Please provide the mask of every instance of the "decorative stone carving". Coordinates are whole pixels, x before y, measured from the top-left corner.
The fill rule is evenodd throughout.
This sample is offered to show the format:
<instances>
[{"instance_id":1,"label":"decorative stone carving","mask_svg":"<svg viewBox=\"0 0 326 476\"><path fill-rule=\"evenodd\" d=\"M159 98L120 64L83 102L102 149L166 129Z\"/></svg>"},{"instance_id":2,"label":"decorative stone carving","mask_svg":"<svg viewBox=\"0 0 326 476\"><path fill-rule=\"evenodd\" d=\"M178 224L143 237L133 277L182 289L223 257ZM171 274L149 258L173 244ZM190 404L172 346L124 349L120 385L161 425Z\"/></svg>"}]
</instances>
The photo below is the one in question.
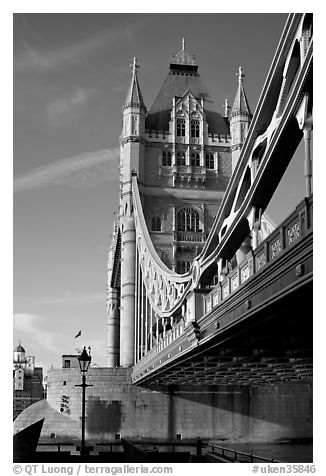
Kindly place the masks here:
<instances>
[{"instance_id":1,"label":"decorative stone carving","mask_svg":"<svg viewBox=\"0 0 326 476\"><path fill-rule=\"evenodd\" d=\"M304 265L302 264L298 264L295 269L295 272L296 276L302 276L304 273Z\"/></svg>"},{"instance_id":2,"label":"decorative stone carving","mask_svg":"<svg viewBox=\"0 0 326 476\"><path fill-rule=\"evenodd\" d=\"M281 253L282 249L281 241L282 240L278 239L273 243L271 245L271 258L274 259Z\"/></svg>"},{"instance_id":3,"label":"decorative stone carving","mask_svg":"<svg viewBox=\"0 0 326 476\"><path fill-rule=\"evenodd\" d=\"M265 253L262 253L258 256L256 256L256 269L257 271L266 265L266 257Z\"/></svg>"},{"instance_id":4,"label":"decorative stone carving","mask_svg":"<svg viewBox=\"0 0 326 476\"><path fill-rule=\"evenodd\" d=\"M251 302L249 299L245 301L245 307L247 310L251 308Z\"/></svg>"},{"instance_id":5,"label":"decorative stone carving","mask_svg":"<svg viewBox=\"0 0 326 476\"><path fill-rule=\"evenodd\" d=\"M288 244L290 245L300 238L300 223L299 221L295 223L287 230Z\"/></svg>"}]
</instances>

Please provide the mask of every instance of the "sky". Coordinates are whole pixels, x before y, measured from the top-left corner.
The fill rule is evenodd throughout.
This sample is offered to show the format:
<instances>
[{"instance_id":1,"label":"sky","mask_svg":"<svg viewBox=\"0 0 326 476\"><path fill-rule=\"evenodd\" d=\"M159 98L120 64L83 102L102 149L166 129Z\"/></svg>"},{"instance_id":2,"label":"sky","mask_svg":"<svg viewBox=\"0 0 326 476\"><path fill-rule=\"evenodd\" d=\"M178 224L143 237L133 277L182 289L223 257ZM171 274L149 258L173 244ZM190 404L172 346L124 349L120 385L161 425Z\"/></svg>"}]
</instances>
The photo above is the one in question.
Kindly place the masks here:
<instances>
[{"instance_id":1,"label":"sky","mask_svg":"<svg viewBox=\"0 0 326 476\"><path fill-rule=\"evenodd\" d=\"M13 192L13 244L14 347L20 339L28 355L35 355L37 365L46 369L61 366L61 355L73 353L84 345L91 345L94 364L106 365L106 293L107 257L118 198L118 167L119 139L122 123L121 111L131 78L130 64L135 55L140 66L138 77L145 103L149 110L167 75L173 53L181 49L182 37L186 39L186 50L197 57L201 78L214 100L217 111L221 113L225 97L233 102L237 86L236 72L241 64L245 75L244 87L253 113L287 17L286 13L252 14L171 14L89 14L48 14L18 13L13 16ZM280 187L277 198L268 209L269 216L278 224L303 197L303 154L300 148ZM81 328L83 334L77 339L73 338Z\"/></svg>"}]
</instances>

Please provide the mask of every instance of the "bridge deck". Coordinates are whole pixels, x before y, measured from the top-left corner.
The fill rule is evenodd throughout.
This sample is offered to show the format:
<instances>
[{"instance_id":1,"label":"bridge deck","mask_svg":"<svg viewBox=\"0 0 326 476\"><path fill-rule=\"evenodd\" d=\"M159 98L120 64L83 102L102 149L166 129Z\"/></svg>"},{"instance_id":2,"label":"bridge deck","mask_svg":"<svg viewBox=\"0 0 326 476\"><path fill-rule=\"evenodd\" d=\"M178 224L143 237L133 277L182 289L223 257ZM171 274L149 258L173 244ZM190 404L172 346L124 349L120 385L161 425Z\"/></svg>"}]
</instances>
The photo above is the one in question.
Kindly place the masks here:
<instances>
[{"instance_id":1,"label":"bridge deck","mask_svg":"<svg viewBox=\"0 0 326 476\"><path fill-rule=\"evenodd\" d=\"M207 385L241 385L310 380L312 375L312 199L304 200L290 216L235 270L221 283L209 290L198 291L197 296L203 303L203 315L196 317L196 323L189 323L178 333L171 333L135 365L132 377L134 383L140 384L159 385L178 384ZM250 274L241 282L242 271L247 266L252 268ZM237 286L232 287L233 276L237 276ZM228 292L223 292L227 282Z\"/></svg>"}]
</instances>

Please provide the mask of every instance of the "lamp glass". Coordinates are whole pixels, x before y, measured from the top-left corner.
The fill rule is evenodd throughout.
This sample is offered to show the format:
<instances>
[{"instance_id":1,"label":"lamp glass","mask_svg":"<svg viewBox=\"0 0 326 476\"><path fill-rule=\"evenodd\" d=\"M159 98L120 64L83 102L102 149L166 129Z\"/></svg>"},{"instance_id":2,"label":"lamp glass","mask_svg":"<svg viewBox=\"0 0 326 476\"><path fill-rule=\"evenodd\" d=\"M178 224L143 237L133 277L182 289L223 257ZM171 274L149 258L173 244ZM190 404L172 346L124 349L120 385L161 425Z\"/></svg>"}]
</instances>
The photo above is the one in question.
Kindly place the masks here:
<instances>
[{"instance_id":1,"label":"lamp glass","mask_svg":"<svg viewBox=\"0 0 326 476\"><path fill-rule=\"evenodd\" d=\"M82 374L86 374L88 370L91 361L91 357L89 354L86 349L86 347L85 346L81 354L81 355L78 356L78 359L80 370Z\"/></svg>"}]
</instances>

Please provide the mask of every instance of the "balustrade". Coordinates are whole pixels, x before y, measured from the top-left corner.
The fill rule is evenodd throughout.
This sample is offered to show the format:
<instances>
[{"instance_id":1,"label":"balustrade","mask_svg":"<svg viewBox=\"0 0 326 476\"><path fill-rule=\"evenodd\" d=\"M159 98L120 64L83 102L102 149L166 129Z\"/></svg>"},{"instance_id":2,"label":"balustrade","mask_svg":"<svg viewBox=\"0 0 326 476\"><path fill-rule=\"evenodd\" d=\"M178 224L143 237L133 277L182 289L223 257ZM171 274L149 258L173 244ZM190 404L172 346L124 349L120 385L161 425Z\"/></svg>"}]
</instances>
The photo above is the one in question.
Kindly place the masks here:
<instances>
[{"instance_id":1,"label":"balustrade","mask_svg":"<svg viewBox=\"0 0 326 476\"><path fill-rule=\"evenodd\" d=\"M178 232L177 235L177 241L180 242L197 242L204 243L206 240L206 235L202 232Z\"/></svg>"},{"instance_id":2,"label":"balustrade","mask_svg":"<svg viewBox=\"0 0 326 476\"><path fill-rule=\"evenodd\" d=\"M209 313L219 305L224 300L235 292L251 277L259 272L269 264L277 259L295 243L303 238L308 231L311 231L312 213L312 196L308 199L305 199L298 205L296 210L257 247L254 251L250 251L246 256L246 259L218 284L213 289L204 299L204 304L205 314Z\"/></svg>"},{"instance_id":3,"label":"balustrade","mask_svg":"<svg viewBox=\"0 0 326 476\"><path fill-rule=\"evenodd\" d=\"M176 324L168 331L164 335L161 333L158 341L154 347L150 350L134 365L134 369L141 368L149 362L150 362L153 357L157 355L172 343L180 337L183 333L185 328L185 324L183 319L182 319Z\"/></svg>"},{"instance_id":4,"label":"balustrade","mask_svg":"<svg viewBox=\"0 0 326 476\"><path fill-rule=\"evenodd\" d=\"M206 181L206 167L200 166L191 166L187 165L185 166L173 166L172 174L173 178L173 187L177 183L183 186L190 186L192 183L197 188L199 184L201 187L205 187Z\"/></svg>"}]
</instances>

